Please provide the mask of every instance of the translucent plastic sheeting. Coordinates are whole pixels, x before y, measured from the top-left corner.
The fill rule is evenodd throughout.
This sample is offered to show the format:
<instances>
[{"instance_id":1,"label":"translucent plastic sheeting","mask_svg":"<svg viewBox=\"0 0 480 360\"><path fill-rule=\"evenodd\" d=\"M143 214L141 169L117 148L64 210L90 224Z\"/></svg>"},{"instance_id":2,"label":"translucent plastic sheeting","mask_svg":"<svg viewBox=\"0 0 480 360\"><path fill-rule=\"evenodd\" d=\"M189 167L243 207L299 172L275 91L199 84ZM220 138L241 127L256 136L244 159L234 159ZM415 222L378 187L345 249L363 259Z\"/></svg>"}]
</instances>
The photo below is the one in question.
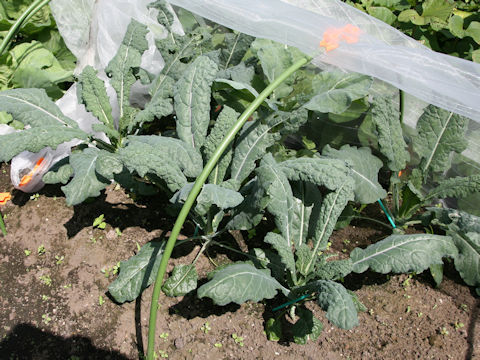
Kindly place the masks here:
<instances>
[{"instance_id":1,"label":"translucent plastic sheeting","mask_svg":"<svg viewBox=\"0 0 480 360\"><path fill-rule=\"evenodd\" d=\"M266 38L296 47L305 53L314 57L313 63L321 67L326 64L333 65L341 69L369 75L387 82L429 103L460 114L480 122L480 64L438 53L431 50L386 24L338 0L197 0L167 0L172 4L184 8L205 18L233 29L257 37ZM328 52L319 45L328 31L344 28L349 23L361 29L358 41L353 43L341 42L339 47Z\"/></svg>"}]
</instances>

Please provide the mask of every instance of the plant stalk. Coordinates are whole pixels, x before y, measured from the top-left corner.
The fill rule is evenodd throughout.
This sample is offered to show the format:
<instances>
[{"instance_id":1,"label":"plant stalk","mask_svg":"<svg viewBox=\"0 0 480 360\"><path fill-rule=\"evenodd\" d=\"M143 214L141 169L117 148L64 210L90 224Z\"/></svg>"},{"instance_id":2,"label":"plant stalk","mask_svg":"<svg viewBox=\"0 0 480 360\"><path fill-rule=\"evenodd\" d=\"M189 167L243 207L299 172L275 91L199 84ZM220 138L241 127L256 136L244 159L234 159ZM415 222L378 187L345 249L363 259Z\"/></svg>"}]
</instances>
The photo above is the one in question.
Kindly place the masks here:
<instances>
[{"instance_id":1,"label":"plant stalk","mask_svg":"<svg viewBox=\"0 0 480 360\"><path fill-rule=\"evenodd\" d=\"M8 47L11 40L22 26L36 13L44 6L49 3L50 0L35 0L24 12L11 27L0 45L0 57Z\"/></svg>"},{"instance_id":2,"label":"plant stalk","mask_svg":"<svg viewBox=\"0 0 480 360\"><path fill-rule=\"evenodd\" d=\"M235 136L240 130L248 119L270 94L284 81L297 70L309 62L312 58L303 58L295 63L281 74L279 77L263 90L237 120L225 137L205 166L202 172L197 178L177 218L165 248L159 267L154 286L150 311L147 354L147 360L153 360L155 344L155 340L156 322L158 306L158 301L166 270L167 265L177 238L190 210L209 175L230 143L234 140Z\"/></svg>"},{"instance_id":3,"label":"plant stalk","mask_svg":"<svg viewBox=\"0 0 480 360\"><path fill-rule=\"evenodd\" d=\"M4 223L3 216L0 211L0 229L2 232L5 237L7 234L6 228Z\"/></svg>"}]
</instances>

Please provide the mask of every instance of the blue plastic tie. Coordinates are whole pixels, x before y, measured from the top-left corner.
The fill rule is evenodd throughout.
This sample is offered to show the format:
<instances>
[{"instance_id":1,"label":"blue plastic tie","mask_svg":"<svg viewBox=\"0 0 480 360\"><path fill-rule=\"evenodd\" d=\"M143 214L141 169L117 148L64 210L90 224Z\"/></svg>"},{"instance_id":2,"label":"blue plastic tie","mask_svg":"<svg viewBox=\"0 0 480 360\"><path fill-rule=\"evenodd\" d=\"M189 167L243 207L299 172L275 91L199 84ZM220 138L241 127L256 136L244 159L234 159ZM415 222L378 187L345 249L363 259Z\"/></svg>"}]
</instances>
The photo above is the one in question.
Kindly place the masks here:
<instances>
[{"instance_id":1,"label":"blue plastic tie","mask_svg":"<svg viewBox=\"0 0 480 360\"><path fill-rule=\"evenodd\" d=\"M306 294L296 299L292 300L277 307L272 310L272 311L276 311L286 307L290 305L300 301L312 295L310 294Z\"/></svg>"},{"instance_id":2,"label":"blue plastic tie","mask_svg":"<svg viewBox=\"0 0 480 360\"><path fill-rule=\"evenodd\" d=\"M395 230L396 226L393 220L388 211L381 200L382 199L378 199L378 202L383 210L388 219L390 223Z\"/></svg>"}]
</instances>

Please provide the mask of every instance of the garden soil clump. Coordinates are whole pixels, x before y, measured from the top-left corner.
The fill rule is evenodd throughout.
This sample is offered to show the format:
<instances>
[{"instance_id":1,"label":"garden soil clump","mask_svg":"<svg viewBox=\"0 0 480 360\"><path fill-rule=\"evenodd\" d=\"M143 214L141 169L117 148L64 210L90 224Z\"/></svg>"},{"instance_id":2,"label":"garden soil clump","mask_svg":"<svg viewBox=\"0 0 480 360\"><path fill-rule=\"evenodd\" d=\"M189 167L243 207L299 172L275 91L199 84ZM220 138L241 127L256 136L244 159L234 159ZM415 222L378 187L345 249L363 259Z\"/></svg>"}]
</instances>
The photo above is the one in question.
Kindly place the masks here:
<instances>
[{"instance_id":1,"label":"garden soil clump","mask_svg":"<svg viewBox=\"0 0 480 360\"><path fill-rule=\"evenodd\" d=\"M135 202L114 185L109 186L99 199L73 207L67 207L59 188L46 186L38 195L16 192L11 185L7 166L3 163L0 173L0 191L12 191L12 202L1 208L9 235L0 238L0 359L138 359L145 348L152 288L147 289L136 302L117 305L108 297L107 288L116 276L118 263L130 257L145 243L166 237L174 221L154 202L145 205L140 201ZM176 299L161 295L157 329L157 358L182 359L480 359L480 302L471 288L464 285L452 266L447 262L444 281L438 289L428 273L417 275L380 275L371 273L347 276L343 284L355 292L368 311L359 314L359 326L347 331L339 329L330 324L319 307L311 301L307 305L324 324L324 329L318 340L302 345L295 344L290 334L285 333L279 342L268 341L264 332L264 320L273 316L272 307L250 303L241 305L215 306L210 299L198 299L194 293ZM362 247L388 236L383 230L366 222L357 222L331 236L332 248L345 256L356 246ZM216 265L232 261L232 255L219 248L212 248L196 262L201 284L205 282L207 273ZM193 260L196 252L192 245L183 245L174 252L169 272L175 264ZM101 214L105 215L106 229L92 228L93 221ZM185 228L185 235L191 235L192 229ZM283 300L279 297L274 303L278 306Z\"/></svg>"}]
</instances>

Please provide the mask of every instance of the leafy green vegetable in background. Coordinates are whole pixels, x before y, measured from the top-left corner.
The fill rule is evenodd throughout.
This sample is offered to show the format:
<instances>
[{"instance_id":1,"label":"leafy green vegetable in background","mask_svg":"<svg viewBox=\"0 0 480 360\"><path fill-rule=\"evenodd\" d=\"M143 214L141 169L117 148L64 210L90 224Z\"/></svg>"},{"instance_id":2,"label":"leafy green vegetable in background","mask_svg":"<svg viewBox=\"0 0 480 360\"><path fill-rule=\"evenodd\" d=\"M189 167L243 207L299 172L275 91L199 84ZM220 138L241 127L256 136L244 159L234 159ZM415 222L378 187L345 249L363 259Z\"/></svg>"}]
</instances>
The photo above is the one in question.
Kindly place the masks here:
<instances>
[{"instance_id":1,"label":"leafy green vegetable in background","mask_svg":"<svg viewBox=\"0 0 480 360\"><path fill-rule=\"evenodd\" d=\"M75 67L76 59L68 49L59 33L48 6L44 6L24 24L15 38L9 51L0 56L0 91L15 88L43 88L51 98L56 99L61 97L68 86L73 80L73 71ZM31 3L31 1L23 0L14 1L0 0L0 41L10 28ZM19 124L4 112L0 112L0 123L4 123L17 128L22 128Z\"/></svg>"},{"instance_id":2,"label":"leafy green vegetable in background","mask_svg":"<svg viewBox=\"0 0 480 360\"><path fill-rule=\"evenodd\" d=\"M436 51L475 61L480 63L480 4L476 1L432 0L343 0L347 3L373 16L398 29Z\"/></svg>"}]
</instances>

